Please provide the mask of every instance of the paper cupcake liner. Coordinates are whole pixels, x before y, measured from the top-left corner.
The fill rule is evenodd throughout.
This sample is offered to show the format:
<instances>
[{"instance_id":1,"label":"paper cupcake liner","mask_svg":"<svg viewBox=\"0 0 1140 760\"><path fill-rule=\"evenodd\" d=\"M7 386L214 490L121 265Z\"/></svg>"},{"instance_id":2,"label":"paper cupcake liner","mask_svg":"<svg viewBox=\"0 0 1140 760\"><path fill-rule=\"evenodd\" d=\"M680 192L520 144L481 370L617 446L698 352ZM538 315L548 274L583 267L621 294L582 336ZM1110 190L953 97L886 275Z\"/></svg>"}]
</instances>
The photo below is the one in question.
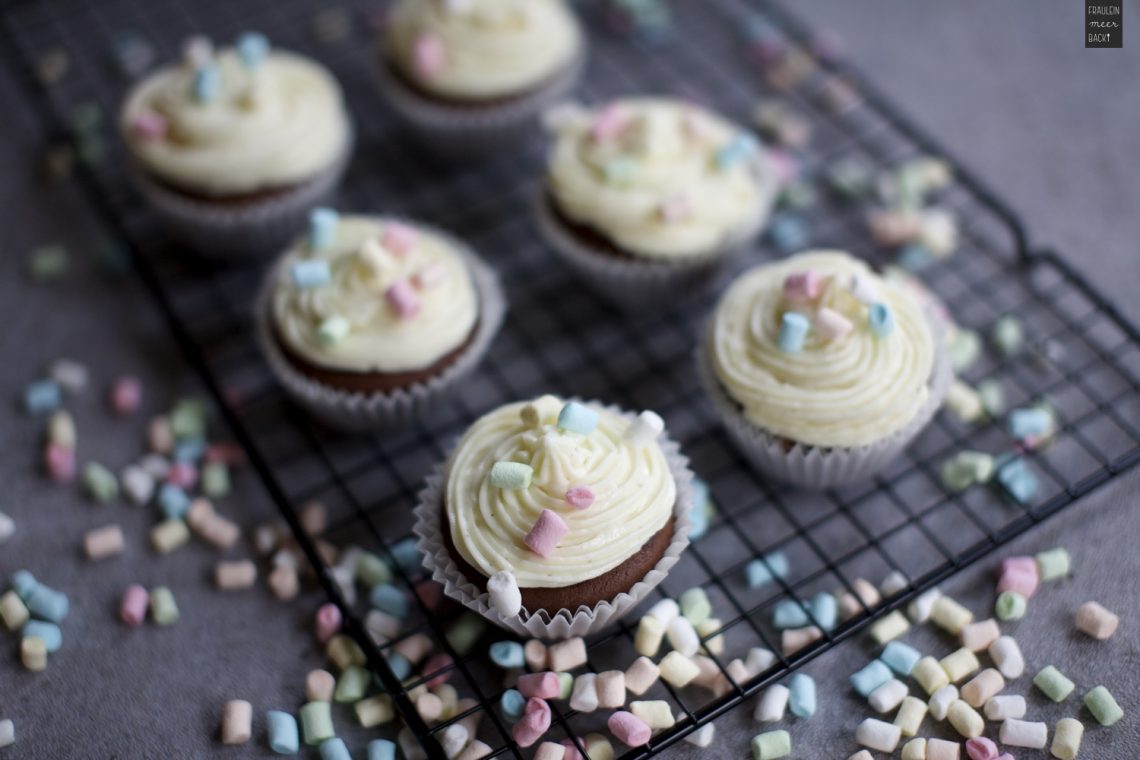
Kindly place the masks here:
<instances>
[{"instance_id":1,"label":"paper cupcake liner","mask_svg":"<svg viewBox=\"0 0 1140 760\"><path fill-rule=\"evenodd\" d=\"M504 318L507 304L498 276L468 247L449 234L418 222L395 219L438 235L455 248L466 261L479 302L479 318L471 341L455 360L438 374L408 387L385 393L349 392L320 383L296 369L285 356L275 336L270 313L270 299L280 264L273 266L257 301L256 315L259 344L277 378L293 401L327 426L349 432L370 432L404 427L427 416L453 392L457 384L474 370L484 357ZM394 220L378 218L381 222Z\"/></svg>"},{"instance_id":2,"label":"paper cupcake liner","mask_svg":"<svg viewBox=\"0 0 1140 760\"><path fill-rule=\"evenodd\" d=\"M867 445L843 448L824 448L793 442L789 449L787 439L776 437L745 419L738 404L731 398L717 379L708 348L708 338L698 346L696 360L699 378L723 426L739 451L757 472L808 490L821 490L867 479L882 470L899 456L905 448L930 421L941 405L953 376L940 328L934 325L937 348L926 403L905 427L880 440Z\"/></svg>"},{"instance_id":3,"label":"paper cupcake liner","mask_svg":"<svg viewBox=\"0 0 1140 760\"><path fill-rule=\"evenodd\" d=\"M544 609L531 613L526 611L509 618L498 613L490 604L488 594L466 579L451 556L442 529L446 460L436 466L419 495L413 531L419 538L417 545L424 557L424 566L434 580L442 586L444 594L492 622L521 636L545 639L564 639L601 631L643 601L651 590L662 582L689 544L690 516L693 500L693 474L677 443L664 436L658 440L676 484L677 496L674 508L674 530L672 540L661 558L645 577L625 592L591 607L580 606L575 613L563 608L552 615ZM634 415L611 406L605 409L621 414L632 422Z\"/></svg>"},{"instance_id":4,"label":"paper cupcake liner","mask_svg":"<svg viewBox=\"0 0 1140 760\"><path fill-rule=\"evenodd\" d=\"M327 203L339 185L348 165L354 142L350 133L346 148L333 164L311 179L287 190L258 201L228 203L223 200L214 201L190 197L157 182L141 167L135 166L132 172L135 185L150 205L171 237L180 243L208 257L248 259L272 254L278 251L306 227L308 215L312 208Z\"/></svg>"},{"instance_id":5,"label":"paper cupcake liner","mask_svg":"<svg viewBox=\"0 0 1140 760\"><path fill-rule=\"evenodd\" d=\"M377 67L377 79L382 95L402 122L409 127L427 148L440 157L454 160L487 157L487 151L514 143L536 127L541 113L561 101L576 86L585 68L587 57L587 41L583 33L580 49L572 61L538 89L500 102L486 105L454 105L427 97L414 89L395 72L386 55L381 53Z\"/></svg>"},{"instance_id":6,"label":"paper cupcake liner","mask_svg":"<svg viewBox=\"0 0 1140 760\"><path fill-rule=\"evenodd\" d=\"M620 307L639 311L648 308L662 308L677 299L690 295L719 269L742 251L764 229L780 187L778 180L765 183L760 201L760 212L754 220L721 247L663 261L645 257L619 256L583 241L569 230L557 215L545 187L540 190L536 203L536 213L539 229L547 242L559 256L589 287ZM767 158L759 158L756 171L762 176L775 177L775 169Z\"/></svg>"}]
</instances>

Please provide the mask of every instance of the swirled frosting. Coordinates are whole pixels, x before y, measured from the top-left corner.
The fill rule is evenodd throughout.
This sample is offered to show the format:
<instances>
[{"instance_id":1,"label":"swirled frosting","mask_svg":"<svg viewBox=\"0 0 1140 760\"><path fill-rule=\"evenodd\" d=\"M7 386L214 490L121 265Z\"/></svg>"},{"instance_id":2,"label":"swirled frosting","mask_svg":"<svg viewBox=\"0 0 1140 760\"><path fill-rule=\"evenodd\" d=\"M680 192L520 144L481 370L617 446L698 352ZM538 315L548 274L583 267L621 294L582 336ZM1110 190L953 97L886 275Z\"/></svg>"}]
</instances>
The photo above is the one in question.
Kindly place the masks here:
<instances>
[{"instance_id":1,"label":"swirled frosting","mask_svg":"<svg viewBox=\"0 0 1140 760\"><path fill-rule=\"evenodd\" d=\"M277 336L291 351L314 365L335 370L390 373L425 369L464 343L478 319L477 297L466 263L448 241L429 231L417 228L413 244L401 255L381 244L387 222L367 217L341 217L330 245L314 251L307 241L299 241L284 257L276 270L271 306ZM299 287L292 274L294 263L325 260L330 269L330 282L316 287ZM420 305L415 315L402 315L387 296L394 285L412 289ZM321 326L339 317L348 331L331 342Z\"/></svg>"},{"instance_id":2,"label":"swirled frosting","mask_svg":"<svg viewBox=\"0 0 1140 760\"><path fill-rule=\"evenodd\" d=\"M232 50L225 50L206 63L187 63L161 69L133 89L122 110L122 130L133 156L148 171L178 189L204 195L222 197L284 187L309 180L333 164L347 148L350 128L339 85L323 66L300 56L280 51L270 52L257 68L246 67ZM216 67L217 81L210 98L195 97L195 83L203 64ZM138 130L139 119L156 119L165 126L155 135Z\"/></svg>"},{"instance_id":3,"label":"swirled frosting","mask_svg":"<svg viewBox=\"0 0 1140 760\"><path fill-rule=\"evenodd\" d=\"M513 95L534 88L570 64L582 44L582 36L577 22L563 0L403 0L392 10L386 29L388 52L394 64L419 87L435 95L466 100L482 100Z\"/></svg>"},{"instance_id":4,"label":"swirled frosting","mask_svg":"<svg viewBox=\"0 0 1140 760\"><path fill-rule=\"evenodd\" d=\"M587 435L560 431L556 424L563 401L550 395L533 401L508 404L481 417L465 434L447 463L446 512L454 547L469 564L488 577L501 570L512 570L521 588L560 588L601 576L630 558L669 521L676 499L676 485L661 447L655 442L639 446L624 439L631 420L613 411L593 406L599 417L597 427ZM523 540L543 511L549 509L563 519L568 529L549 556L543 557L530 550ZM526 489L510 490L492 486L490 473L494 463L501 461L523 462L533 468L533 479ZM574 509L565 499L570 486L587 486L597 497L587 509ZM522 411L532 405L538 420L524 421Z\"/></svg>"},{"instance_id":5,"label":"swirled frosting","mask_svg":"<svg viewBox=\"0 0 1140 760\"><path fill-rule=\"evenodd\" d=\"M758 145L738 127L716 115L685 102L663 98L638 98L618 101L586 113L581 118L565 119L556 127L556 138L548 163L547 188L559 211L571 220L594 228L626 252L656 259L716 254L757 229L766 217L778 184L775 174Z\"/></svg>"},{"instance_id":6,"label":"swirled frosting","mask_svg":"<svg viewBox=\"0 0 1140 760\"><path fill-rule=\"evenodd\" d=\"M721 299L711 323L708 348L715 374L728 395L741 405L745 419L773 435L820 447L857 447L883 438L905 427L926 403L936 352L935 338L921 305L903 285L878 278L864 263L838 251L815 251L750 270L736 280ZM788 352L779 347L783 313L793 310L812 318L824 307L848 319L852 328L844 335L830 339L813 325L800 351ZM894 328L885 336L876 336L868 326L869 308L851 292L857 277L893 315ZM786 277L812 271L822 276L822 291L814 303L789 303L783 292Z\"/></svg>"}]
</instances>

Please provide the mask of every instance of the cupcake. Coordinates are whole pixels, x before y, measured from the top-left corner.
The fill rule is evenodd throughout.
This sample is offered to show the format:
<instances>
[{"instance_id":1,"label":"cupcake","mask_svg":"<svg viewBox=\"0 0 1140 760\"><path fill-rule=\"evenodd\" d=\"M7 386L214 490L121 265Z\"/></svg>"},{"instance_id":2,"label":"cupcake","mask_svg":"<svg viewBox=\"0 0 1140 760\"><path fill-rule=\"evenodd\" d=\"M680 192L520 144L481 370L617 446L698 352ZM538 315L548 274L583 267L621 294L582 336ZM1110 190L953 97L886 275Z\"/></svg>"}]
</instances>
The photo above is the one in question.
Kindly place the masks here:
<instances>
[{"instance_id":1,"label":"cupcake","mask_svg":"<svg viewBox=\"0 0 1140 760\"><path fill-rule=\"evenodd\" d=\"M578 81L585 59L585 38L580 25L563 0L401 0L391 11L384 28L379 74L381 89L398 116L438 152L467 157L480 155L476 148L507 144L532 125L539 114L566 94Z\"/></svg>"},{"instance_id":2,"label":"cupcake","mask_svg":"<svg viewBox=\"0 0 1140 760\"><path fill-rule=\"evenodd\" d=\"M283 247L303 224L309 209L325 200L337 188L352 149L352 130L339 85L325 67L296 54L270 49L264 36L254 33L242 36L234 48L215 52L207 39L195 37L186 44L182 63L161 69L134 86L121 111L121 130L133 162L136 184L175 238L205 254L242 255L270 253Z\"/></svg>"},{"instance_id":3,"label":"cupcake","mask_svg":"<svg viewBox=\"0 0 1140 760\"><path fill-rule=\"evenodd\" d=\"M566 109L550 121L554 137L539 212L540 227L551 246L591 286L617 303L638 307L679 296L757 234L767 218L779 187L776 169L752 134L716 115L687 102L663 98L636 98L616 101L590 111Z\"/></svg>"},{"instance_id":4,"label":"cupcake","mask_svg":"<svg viewBox=\"0 0 1140 760\"><path fill-rule=\"evenodd\" d=\"M468 430L420 495L415 528L427 567L447 595L517 634L560 639L598 630L631 608L662 580L687 545L693 477L676 444L663 436L663 421L651 411L636 415L592 402L568 401L546 395L533 401L508 404L483 415Z\"/></svg>"},{"instance_id":5,"label":"cupcake","mask_svg":"<svg viewBox=\"0 0 1140 760\"><path fill-rule=\"evenodd\" d=\"M944 348L940 324L905 285L878 277L866 264L839 251L813 251L752 269L735 280L717 305L697 359L704 385L725 428L748 461L760 472L807 488L820 489L867 478L887 466L931 419L946 393L952 374Z\"/></svg>"},{"instance_id":6,"label":"cupcake","mask_svg":"<svg viewBox=\"0 0 1140 760\"><path fill-rule=\"evenodd\" d=\"M327 208L313 211L308 235L294 243L271 271L258 304L261 344L275 373L294 400L325 423L347 430L371 430L403 425L430 412L482 358L501 323L506 307L497 277L469 248L440 230L394 219L365 216L340 216Z\"/></svg>"}]
</instances>

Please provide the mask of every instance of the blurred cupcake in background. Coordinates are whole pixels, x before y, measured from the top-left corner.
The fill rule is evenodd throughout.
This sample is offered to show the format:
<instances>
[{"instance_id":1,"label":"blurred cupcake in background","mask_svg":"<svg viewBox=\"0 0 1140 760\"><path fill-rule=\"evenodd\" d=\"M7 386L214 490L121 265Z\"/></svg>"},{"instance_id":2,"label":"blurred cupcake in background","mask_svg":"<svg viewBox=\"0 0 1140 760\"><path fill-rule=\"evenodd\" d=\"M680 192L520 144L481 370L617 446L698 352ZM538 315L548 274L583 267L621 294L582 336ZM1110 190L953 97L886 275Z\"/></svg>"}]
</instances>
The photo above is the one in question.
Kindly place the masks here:
<instances>
[{"instance_id":1,"label":"blurred cupcake in background","mask_svg":"<svg viewBox=\"0 0 1140 760\"><path fill-rule=\"evenodd\" d=\"M445 232L420 224L387 217L341 216L331 209L316 209L312 215L309 234L294 242L270 273L258 305L259 339L276 376L297 403L326 424L345 430L363 431L399 427L429 414L482 359L502 321L506 306L496 274L468 247Z\"/></svg>"},{"instance_id":2,"label":"blurred cupcake in background","mask_svg":"<svg viewBox=\"0 0 1140 760\"><path fill-rule=\"evenodd\" d=\"M811 251L749 270L735 280L719 301L698 354L699 375L721 421L744 457L760 473L810 489L822 489L868 478L891 463L932 419L949 387L953 371L944 345L942 325L905 285L879 277L863 262L839 251Z\"/></svg>"},{"instance_id":3,"label":"blurred cupcake in background","mask_svg":"<svg viewBox=\"0 0 1140 760\"><path fill-rule=\"evenodd\" d=\"M129 92L121 111L121 130L134 164L135 183L176 239L202 253L229 256L258 255L281 248L303 225L307 212L336 190L350 156L354 134L338 83L323 66L299 55L271 48L263 34L247 33L231 48L215 51L209 39L197 37L187 41L182 62L150 74Z\"/></svg>"},{"instance_id":4,"label":"blurred cupcake in background","mask_svg":"<svg viewBox=\"0 0 1140 760\"><path fill-rule=\"evenodd\" d=\"M379 77L382 93L399 117L435 151L457 158L479 158L479 148L506 144L534 125L541 112L565 96L577 82L585 63L586 41L579 22L563 0L400 0L387 17L382 35Z\"/></svg>"},{"instance_id":5,"label":"blurred cupcake in background","mask_svg":"<svg viewBox=\"0 0 1140 760\"><path fill-rule=\"evenodd\" d=\"M756 235L766 222L780 184L776 167L756 138L744 129L692 103L668 98L643 97L619 100L589 110L568 106L551 113L547 123L554 135L543 191L538 206L540 228L553 250L593 288L620 305L639 308L656 303L663 306L695 286Z\"/></svg>"}]
</instances>

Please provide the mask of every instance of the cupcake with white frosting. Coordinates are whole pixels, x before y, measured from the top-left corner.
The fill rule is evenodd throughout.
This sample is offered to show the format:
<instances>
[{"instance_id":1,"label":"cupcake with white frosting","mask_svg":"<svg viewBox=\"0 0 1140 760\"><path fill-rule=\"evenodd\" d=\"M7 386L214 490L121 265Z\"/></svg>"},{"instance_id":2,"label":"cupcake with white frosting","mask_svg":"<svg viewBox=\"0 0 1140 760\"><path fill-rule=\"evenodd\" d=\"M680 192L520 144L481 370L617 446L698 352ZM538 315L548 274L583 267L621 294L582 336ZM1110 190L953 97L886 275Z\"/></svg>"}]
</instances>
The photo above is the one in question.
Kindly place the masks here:
<instances>
[{"instance_id":1,"label":"cupcake with white frosting","mask_svg":"<svg viewBox=\"0 0 1140 760\"><path fill-rule=\"evenodd\" d=\"M471 426L421 494L415 529L427 568L446 593L469 608L522 635L561 639L600 629L631 608L661 581L686 546L692 497L692 475L676 444L664 436L662 419L650 411L636 415L592 402L564 401L551 395L532 400L508 404L485 414Z\"/></svg>"},{"instance_id":2,"label":"cupcake with white frosting","mask_svg":"<svg viewBox=\"0 0 1140 760\"><path fill-rule=\"evenodd\" d=\"M672 297L692 287L694 278L711 273L729 255L754 237L766 220L779 187L777 172L760 144L749 132L693 104L669 98L634 98L615 101L590 110L569 107L553 114L549 122L554 135L539 211L540 227L553 248L595 289L620 303L635 306Z\"/></svg>"},{"instance_id":3,"label":"cupcake with white frosting","mask_svg":"<svg viewBox=\"0 0 1140 760\"><path fill-rule=\"evenodd\" d=\"M312 211L309 234L293 243L270 273L258 306L261 344L275 372L293 398L315 416L341 429L368 430L403 425L430 412L484 355L503 318L505 302L496 276L468 247L442 231L401 220L367 216L340 216L329 208Z\"/></svg>"},{"instance_id":4,"label":"cupcake with white frosting","mask_svg":"<svg viewBox=\"0 0 1140 760\"><path fill-rule=\"evenodd\" d=\"M468 157L480 155L473 148L505 143L533 125L539 113L560 99L576 84L584 65L586 42L581 26L564 0L400 0L389 13L382 36L379 78L383 94L399 116L437 151Z\"/></svg>"},{"instance_id":5,"label":"cupcake with white frosting","mask_svg":"<svg viewBox=\"0 0 1140 760\"><path fill-rule=\"evenodd\" d=\"M262 34L244 34L234 48L215 51L208 40L196 37L186 43L183 61L155 72L131 89L121 111L121 130L133 160L138 185L173 233L184 242L204 253L234 255L267 253L280 248L300 228L309 209L327 198L339 183L352 149L352 128L338 83L322 65L298 55L271 48Z\"/></svg>"},{"instance_id":6,"label":"cupcake with white frosting","mask_svg":"<svg viewBox=\"0 0 1140 760\"><path fill-rule=\"evenodd\" d=\"M718 303L698 355L699 372L723 424L746 458L761 472L809 488L825 488L869 477L889 464L931 419L946 393L952 374L944 349L940 325L904 285L878 277L866 264L840 251L813 251L752 269L735 280Z\"/></svg>"}]
</instances>

